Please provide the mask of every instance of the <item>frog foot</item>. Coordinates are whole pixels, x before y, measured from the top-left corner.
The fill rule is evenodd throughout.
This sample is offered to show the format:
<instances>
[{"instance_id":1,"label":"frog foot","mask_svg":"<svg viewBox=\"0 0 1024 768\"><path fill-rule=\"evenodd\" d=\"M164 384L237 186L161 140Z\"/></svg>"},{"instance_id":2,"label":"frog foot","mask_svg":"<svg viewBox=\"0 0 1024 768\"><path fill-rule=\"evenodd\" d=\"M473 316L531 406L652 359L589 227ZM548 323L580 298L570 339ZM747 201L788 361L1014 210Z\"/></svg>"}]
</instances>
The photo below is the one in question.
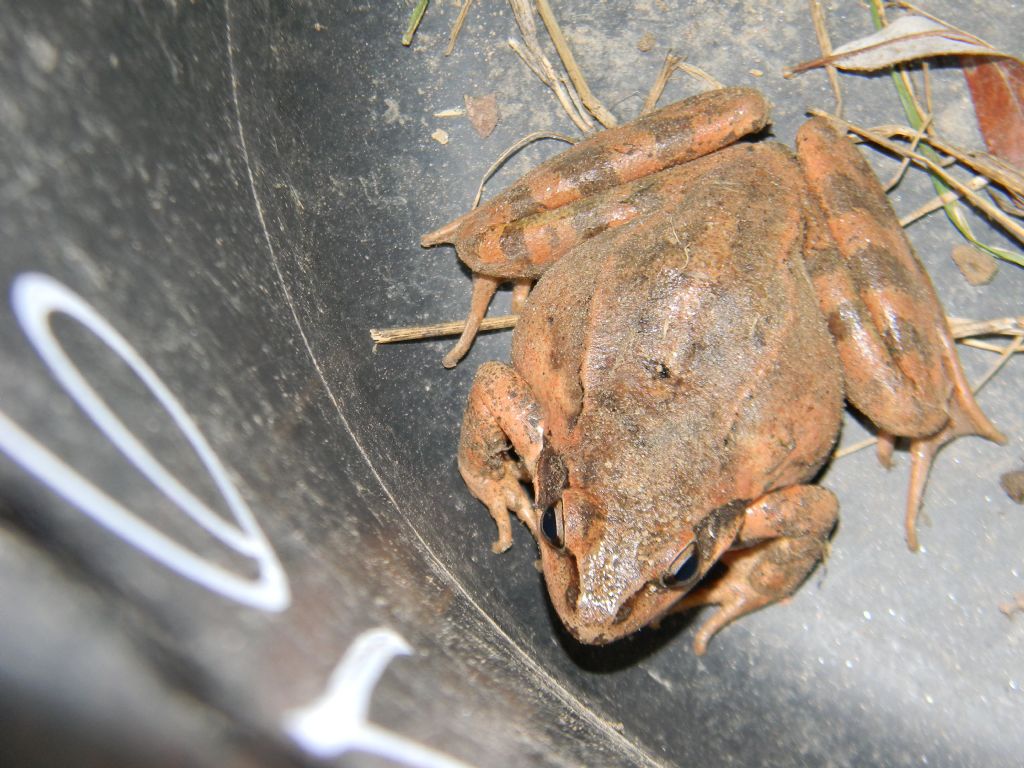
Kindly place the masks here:
<instances>
[{"instance_id":1,"label":"frog foot","mask_svg":"<svg viewBox=\"0 0 1024 768\"><path fill-rule=\"evenodd\" d=\"M697 588L680 601L672 610L680 612L713 604L719 608L700 627L693 641L694 652L699 656L704 655L711 639L717 632L734 620L777 601L778 597L763 594L754 589L748 579L753 566L752 559L757 550L750 550L738 553L730 553L721 559L730 566L727 574L710 585Z\"/></svg>"},{"instance_id":2,"label":"frog foot","mask_svg":"<svg viewBox=\"0 0 1024 768\"><path fill-rule=\"evenodd\" d=\"M718 605L718 609L699 629L694 639L694 650L697 655L704 655L711 637L733 620L792 595L826 553L828 536L837 520L838 502L832 493L817 486L797 485L769 493L752 503L746 510L744 523L735 543L736 549L725 553L719 561L727 567L726 573L715 581L697 587L673 607L673 612L708 605Z\"/></svg>"},{"instance_id":3,"label":"frog foot","mask_svg":"<svg viewBox=\"0 0 1024 768\"><path fill-rule=\"evenodd\" d=\"M492 551L498 554L507 550L512 546L511 517L512 512L537 536L537 516L529 496L521 483L523 476L519 463L507 457L504 461L504 469L500 477L486 476L466 480L472 493L485 504L498 529L498 538L492 545Z\"/></svg>"},{"instance_id":4,"label":"frog foot","mask_svg":"<svg viewBox=\"0 0 1024 768\"><path fill-rule=\"evenodd\" d=\"M996 429L978 408L968 390L967 398L961 395L962 390L958 387L950 407L950 418L945 427L937 433L929 437L910 440L911 474L905 516L905 533L908 549L914 552L919 551L919 543L916 531L916 525L929 472L937 452L947 443L961 436L977 435L1001 444L1006 442L1006 437Z\"/></svg>"},{"instance_id":5,"label":"frog foot","mask_svg":"<svg viewBox=\"0 0 1024 768\"><path fill-rule=\"evenodd\" d=\"M472 385L462 426L458 459L459 469L471 493L486 505L498 528L499 538L492 547L495 552L506 551L512 544L510 512L515 512L536 537L537 533L536 514L527 491L521 483L531 481L541 453L543 432L538 404L520 375L508 365L490 361L480 367Z\"/></svg>"}]
</instances>

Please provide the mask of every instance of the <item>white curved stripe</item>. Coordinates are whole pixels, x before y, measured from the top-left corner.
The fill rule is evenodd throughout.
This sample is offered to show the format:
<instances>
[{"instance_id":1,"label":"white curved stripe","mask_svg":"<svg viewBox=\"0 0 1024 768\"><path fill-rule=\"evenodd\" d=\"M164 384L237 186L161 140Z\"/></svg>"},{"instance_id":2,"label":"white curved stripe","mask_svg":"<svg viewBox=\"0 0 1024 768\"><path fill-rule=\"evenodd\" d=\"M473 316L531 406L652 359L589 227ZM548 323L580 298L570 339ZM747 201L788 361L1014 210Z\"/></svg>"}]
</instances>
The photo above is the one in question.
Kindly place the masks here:
<instances>
[{"instance_id":1,"label":"white curved stripe","mask_svg":"<svg viewBox=\"0 0 1024 768\"><path fill-rule=\"evenodd\" d=\"M333 672L322 696L307 706L287 713L284 723L285 730L307 753L322 759L334 758L348 752L365 752L388 758L402 764L419 768L470 768L466 764L446 754L411 740L367 721L367 716L374 689L383 671L395 656L412 654L412 649L400 635L387 628L376 628L363 633L354 641Z\"/></svg>"},{"instance_id":2,"label":"white curved stripe","mask_svg":"<svg viewBox=\"0 0 1024 768\"><path fill-rule=\"evenodd\" d=\"M126 339L77 294L47 275L26 272L14 280L11 297L13 309L26 334L58 381L121 453L187 516L237 553L258 561L260 576L254 581L218 566L166 536L98 488L0 412L0 446L19 464L99 523L171 569L217 593L247 605L270 611L282 611L291 602L287 579L273 549L218 458L182 406ZM91 331L130 367L177 424L219 489L238 526L223 520L171 475L133 435L82 375L51 332L50 316L57 311L69 315Z\"/></svg>"}]
</instances>

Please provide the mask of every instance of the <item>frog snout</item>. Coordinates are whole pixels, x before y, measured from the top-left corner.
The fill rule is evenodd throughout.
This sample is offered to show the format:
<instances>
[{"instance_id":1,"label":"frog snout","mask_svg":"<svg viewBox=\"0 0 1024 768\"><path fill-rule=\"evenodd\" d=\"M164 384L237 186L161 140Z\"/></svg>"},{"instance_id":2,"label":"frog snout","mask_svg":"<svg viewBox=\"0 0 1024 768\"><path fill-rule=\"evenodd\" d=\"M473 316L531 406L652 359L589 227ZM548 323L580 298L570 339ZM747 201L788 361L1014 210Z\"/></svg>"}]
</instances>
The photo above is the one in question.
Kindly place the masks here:
<instances>
[{"instance_id":1,"label":"frog snout","mask_svg":"<svg viewBox=\"0 0 1024 768\"><path fill-rule=\"evenodd\" d=\"M590 595L576 601L576 617L583 626L610 628L626 621L632 613L634 601L632 597L620 602L614 601L603 601L595 599Z\"/></svg>"},{"instance_id":2,"label":"frog snout","mask_svg":"<svg viewBox=\"0 0 1024 768\"><path fill-rule=\"evenodd\" d=\"M562 553L558 565L558 576L550 571L549 587L553 601L565 626L579 641L590 644L606 644L632 633L639 627L634 615L639 597L636 584L626 581L615 583L608 572L597 568L583 556L578 558L570 553Z\"/></svg>"}]
</instances>

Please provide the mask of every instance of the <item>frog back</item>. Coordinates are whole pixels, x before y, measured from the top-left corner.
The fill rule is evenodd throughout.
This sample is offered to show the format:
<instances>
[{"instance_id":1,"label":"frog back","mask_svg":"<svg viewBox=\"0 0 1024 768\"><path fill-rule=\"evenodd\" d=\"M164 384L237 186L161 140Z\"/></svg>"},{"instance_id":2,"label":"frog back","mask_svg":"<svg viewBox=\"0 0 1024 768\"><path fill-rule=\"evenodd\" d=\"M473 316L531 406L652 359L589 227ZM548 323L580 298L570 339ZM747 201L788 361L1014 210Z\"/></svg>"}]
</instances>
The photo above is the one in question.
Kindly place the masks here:
<instances>
[{"instance_id":1,"label":"frog back","mask_svg":"<svg viewBox=\"0 0 1024 768\"><path fill-rule=\"evenodd\" d=\"M554 443L573 451L579 483L637 489L644 497L634 503L655 507L682 493L709 505L758 496L770 488L802 481L820 466L837 432L842 395L837 357L802 265L802 182L787 150L764 144L735 147L688 169L686 187L666 188L658 212L586 241L549 269L536 286L513 338L513 362L540 401Z\"/></svg>"}]
</instances>

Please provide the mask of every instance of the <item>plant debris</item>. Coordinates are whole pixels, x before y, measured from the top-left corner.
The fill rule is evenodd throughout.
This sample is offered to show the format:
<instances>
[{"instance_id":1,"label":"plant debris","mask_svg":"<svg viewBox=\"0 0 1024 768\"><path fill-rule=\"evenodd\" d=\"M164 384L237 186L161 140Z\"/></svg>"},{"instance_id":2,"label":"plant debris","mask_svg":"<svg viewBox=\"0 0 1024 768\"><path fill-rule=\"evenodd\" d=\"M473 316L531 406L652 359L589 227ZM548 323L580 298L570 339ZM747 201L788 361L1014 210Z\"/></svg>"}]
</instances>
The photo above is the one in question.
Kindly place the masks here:
<instances>
[{"instance_id":1,"label":"plant debris","mask_svg":"<svg viewBox=\"0 0 1024 768\"><path fill-rule=\"evenodd\" d=\"M962 243L953 247L951 257L969 284L976 286L986 284L992 280L997 272L998 268L994 258L989 254L970 245Z\"/></svg>"},{"instance_id":2,"label":"plant debris","mask_svg":"<svg viewBox=\"0 0 1024 768\"><path fill-rule=\"evenodd\" d=\"M444 55L449 56L453 53L456 43L473 0L463 0L462 6L450 33L449 42Z\"/></svg>"},{"instance_id":3,"label":"plant debris","mask_svg":"<svg viewBox=\"0 0 1024 768\"><path fill-rule=\"evenodd\" d=\"M414 36L428 6L429 0L419 0L413 9L408 20L406 29L402 38L402 45L407 47L411 45Z\"/></svg>"},{"instance_id":4,"label":"plant debris","mask_svg":"<svg viewBox=\"0 0 1024 768\"><path fill-rule=\"evenodd\" d=\"M1018 504L1024 504L1024 469L1004 473L1000 479L1000 484L1003 489L1012 500Z\"/></svg>"},{"instance_id":5,"label":"plant debris","mask_svg":"<svg viewBox=\"0 0 1024 768\"><path fill-rule=\"evenodd\" d=\"M499 114L496 93L490 93L483 96L476 97L465 95L466 112L474 130L480 138L487 138L493 131L499 119Z\"/></svg>"},{"instance_id":6,"label":"plant debris","mask_svg":"<svg viewBox=\"0 0 1024 768\"><path fill-rule=\"evenodd\" d=\"M1017 60L994 60L977 58L968 60L962 69L971 94L980 131L991 155L1011 165L1019 172L1024 173L1024 66ZM1024 215L1024 194L1011 192L1016 215Z\"/></svg>"},{"instance_id":7,"label":"plant debris","mask_svg":"<svg viewBox=\"0 0 1024 768\"><path fill-rule=\"evenodd\" d=\"M437 142L442 145L446 145L449 141L449 134L445 130L441 129L437 129L431 134L431 138Z\"/></svg>"},{"instance_id":8,"label":"plant debris","mask_svg":"<svg viewBox=\"0 0 1024 768\"><path fill-rule=\"evenodd\" d=\"M581 133L588 133L594 129L593 120L584 108L572 82L557 74L552 64L545 54L538 38L535 16L529 0L508 0L522 36L522 42L510 38L508 44L534 74L552 90L563 109Z\"/></svg>"},{"instance_id":9,"label":"plant debris","mask_svg":"<svg viewBox=\"0 0 1024 768\"><path fill-rule=\"evenodd\" d=\"M999 51L979 38L935 19L917 15L907 15L899 18L872 34L836 48L828 55L796 65L790 71L795 74L823 66L830 66L849 71L876 71L899 64L937 56L952 55L988 56L1010 58L1009 54Z\"/></svg>"}]
</instances>

